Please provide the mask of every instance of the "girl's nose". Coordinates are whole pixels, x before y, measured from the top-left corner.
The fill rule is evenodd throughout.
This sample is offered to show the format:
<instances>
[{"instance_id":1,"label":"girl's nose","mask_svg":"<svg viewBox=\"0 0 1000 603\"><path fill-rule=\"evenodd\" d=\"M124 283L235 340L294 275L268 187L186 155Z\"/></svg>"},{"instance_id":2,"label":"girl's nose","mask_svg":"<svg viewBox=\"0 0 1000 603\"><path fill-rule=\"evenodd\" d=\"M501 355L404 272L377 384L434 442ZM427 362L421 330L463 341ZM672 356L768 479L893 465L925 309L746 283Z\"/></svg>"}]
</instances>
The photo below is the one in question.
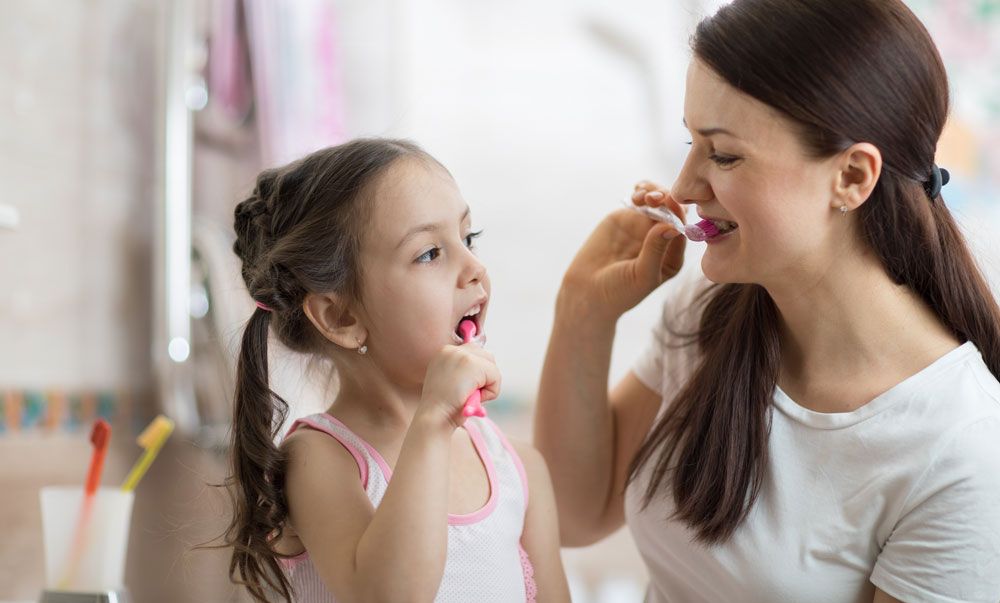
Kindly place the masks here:
<instances>
[{"instance_id":1,"label":"girl's nose","mask_svg":"<svg viewBox=\"0 0 1000 603\"><path fill-rule=\"evenodd\" d=\"M460 285L463 286L475 285L482 281L486 274L486 270L485 266L476 256L470 252L468 254L468 260L462 272Z\"/></svg>"}]
</instances>

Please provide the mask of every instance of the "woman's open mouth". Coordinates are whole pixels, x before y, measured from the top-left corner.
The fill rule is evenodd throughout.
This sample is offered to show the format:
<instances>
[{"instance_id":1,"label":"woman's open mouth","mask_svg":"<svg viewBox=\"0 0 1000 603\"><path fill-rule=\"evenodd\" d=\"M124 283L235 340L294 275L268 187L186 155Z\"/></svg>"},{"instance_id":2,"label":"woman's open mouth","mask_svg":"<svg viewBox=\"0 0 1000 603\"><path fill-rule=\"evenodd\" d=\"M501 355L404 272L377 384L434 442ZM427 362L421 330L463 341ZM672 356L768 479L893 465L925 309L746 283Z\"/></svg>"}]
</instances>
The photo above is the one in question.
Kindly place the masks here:
<instances>
[{"instance_id":1,"label":"woman's open mouth","mask_svg":"<svg viewBox=\"0 0 1000 603\"><path fill-rule=\"evenodd\" d=\"M712 220L713 224L715 225L719 232L719 234L725 234L734 230L738 228L738 224L730 221L722 220Z\"/></svg>"},{"instance_id":2,"label":"woman's open mouth","mask_svg":"<svg viewBox=\"0 0 1000 603\"><path fill-rule=\"evenodd\" d=\"M735 222L726 220L705 218L693 225L690 225L686 233L691 240L700 241L711 241L730 233L739 228Z\"/></svg>"}]
</instances>

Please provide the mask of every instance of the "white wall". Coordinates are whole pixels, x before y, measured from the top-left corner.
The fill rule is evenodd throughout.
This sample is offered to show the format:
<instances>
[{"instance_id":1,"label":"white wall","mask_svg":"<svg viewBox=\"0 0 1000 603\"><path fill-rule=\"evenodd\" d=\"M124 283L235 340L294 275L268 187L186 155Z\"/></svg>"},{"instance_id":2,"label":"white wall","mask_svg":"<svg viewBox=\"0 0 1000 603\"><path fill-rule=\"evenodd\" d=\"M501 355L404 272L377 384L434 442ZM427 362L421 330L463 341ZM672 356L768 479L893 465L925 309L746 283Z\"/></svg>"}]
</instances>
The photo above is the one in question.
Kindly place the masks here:
<instances>
[{"instance_id":1,"label":"white wall","mask_svg":"<svg viewBox=\"0 0 1000 603\"><path fill-rule=\"evenodd\" d=\"M494 291L487 333L504 375L506 397L528 403L535 393L559 282L575 251L602 216L617 206L638 179L651 178L669 184L686 148L681 113L689 31L701 9L697 3L644 0L469 2L465 0L415 0L404 3L342 1L340 9L349 120L357 134L404 136L417 140L451 170L473 210L475 225L486 229L479 250L491 273ZM614 376L623 374L643 345L660 308L656 294L621 321L612 370Z\"/></svg>"}]
</instances>

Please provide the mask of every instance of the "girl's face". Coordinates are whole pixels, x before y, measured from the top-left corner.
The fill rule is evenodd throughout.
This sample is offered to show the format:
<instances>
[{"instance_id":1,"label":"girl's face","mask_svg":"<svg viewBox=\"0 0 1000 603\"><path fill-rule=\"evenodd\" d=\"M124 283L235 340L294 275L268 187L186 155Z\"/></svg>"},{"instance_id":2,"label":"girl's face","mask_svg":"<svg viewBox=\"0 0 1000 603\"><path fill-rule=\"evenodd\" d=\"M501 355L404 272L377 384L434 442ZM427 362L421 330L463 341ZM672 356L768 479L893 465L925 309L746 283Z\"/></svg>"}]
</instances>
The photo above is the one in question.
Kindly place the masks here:
<instances>
[{"instance_id":1,"label":"girl's face","mask_svg":"<svg viewBox=\"0 0 1000 603\"><path fill-rule=\"evenodd\" d=\"M474 252L474 241L479 233L473 231L470 210L451 176L441 167L428 160L404 158L393 165L375 186L371 224L362 246L362 292L364 321L368 332L369 355L398 383L420 385L430 359L444 346L462 344L456 330L463 317L470 316L476 323L479 343L486 341L483 333L490 292L490 283L485 267Z\"/></svg>"},{"instance_id":2,"label":"girl's face","mask_svg":"<svg viewBox=\"0 0 1000 603\"><path fill-rule=\"evenodd\" d=\"M696 58L689 67L683 119L692 136L691 149L670 193L678 202L696 204L699 217L736 223L736 229L710 242L701 263L707 278L718 283L756 283L766 286L800 285L816 279L834 263L842 245L845 216L834 210L837 203L834 195L840 172L834 160L810 158L799 139L795 124L772 108L734 88Z\"/></svg>"}]
</instances>

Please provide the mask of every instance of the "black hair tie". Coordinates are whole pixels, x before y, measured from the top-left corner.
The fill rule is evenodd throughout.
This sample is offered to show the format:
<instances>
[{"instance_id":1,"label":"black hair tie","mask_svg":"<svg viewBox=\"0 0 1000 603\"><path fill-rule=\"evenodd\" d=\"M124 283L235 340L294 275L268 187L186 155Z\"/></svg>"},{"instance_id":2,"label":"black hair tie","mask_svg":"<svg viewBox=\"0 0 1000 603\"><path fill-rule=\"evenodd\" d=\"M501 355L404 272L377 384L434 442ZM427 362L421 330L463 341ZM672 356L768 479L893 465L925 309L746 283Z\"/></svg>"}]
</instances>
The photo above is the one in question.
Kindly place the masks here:
<instances>
[{"instance_id":1,"label":"black hair tie","mask_svg":"<svg viewBox=\"0 0 1000 603\"><path fill-rule=\"evenodd\" d=\"M932 166L931 178L924 186L926 192L931 201L936 200L940 194L942 187L948 183L950 179L950 175L948 171L938 167L936 164Z\"/></svg>"}]
</instances>

